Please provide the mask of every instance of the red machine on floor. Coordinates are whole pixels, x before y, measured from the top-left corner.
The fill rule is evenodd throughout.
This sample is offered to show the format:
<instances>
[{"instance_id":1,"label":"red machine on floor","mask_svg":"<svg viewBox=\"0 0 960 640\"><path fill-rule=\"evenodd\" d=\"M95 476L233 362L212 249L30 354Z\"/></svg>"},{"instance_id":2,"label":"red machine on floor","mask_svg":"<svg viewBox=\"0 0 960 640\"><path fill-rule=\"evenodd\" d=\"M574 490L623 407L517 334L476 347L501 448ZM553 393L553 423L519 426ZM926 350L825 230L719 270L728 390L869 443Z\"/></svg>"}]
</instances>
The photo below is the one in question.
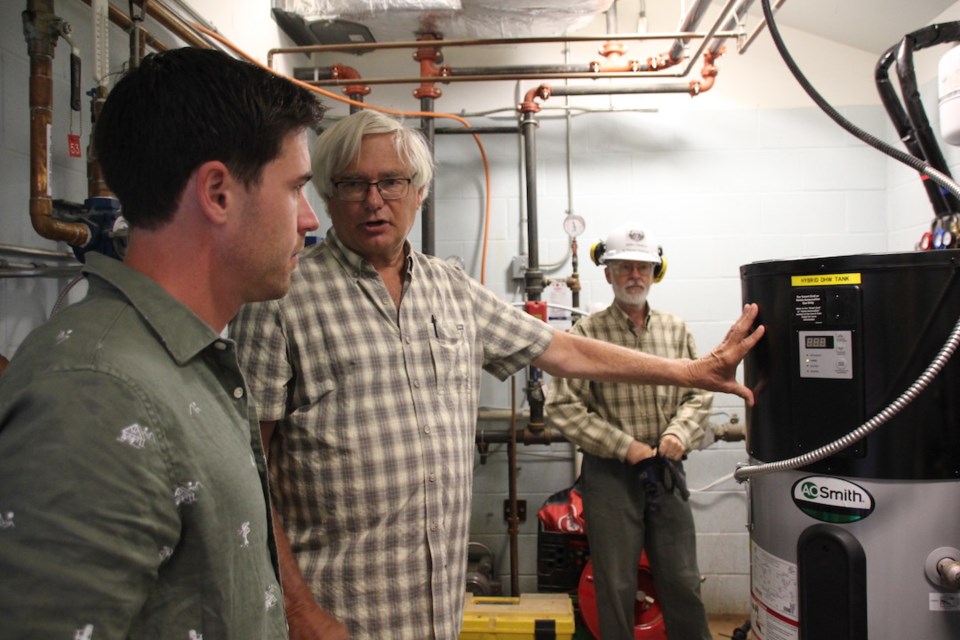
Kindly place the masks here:
<instances>
[{"instance_id":1,"label":"red machine on floor","mask_svg":"<svg viewBox=\"0 0 960 640\"><path fill-rule=\"evenodd\" d=\"M653 578L645 552L638 563L638 591L634 610L635 624L635 640L668 640L665 630L661 609L657 601ZM592 562L588 561L581 575L578 592L579 607L581 616L588 629L595 638L599 638L599 624Z\"/></svg>"}]
</instances>

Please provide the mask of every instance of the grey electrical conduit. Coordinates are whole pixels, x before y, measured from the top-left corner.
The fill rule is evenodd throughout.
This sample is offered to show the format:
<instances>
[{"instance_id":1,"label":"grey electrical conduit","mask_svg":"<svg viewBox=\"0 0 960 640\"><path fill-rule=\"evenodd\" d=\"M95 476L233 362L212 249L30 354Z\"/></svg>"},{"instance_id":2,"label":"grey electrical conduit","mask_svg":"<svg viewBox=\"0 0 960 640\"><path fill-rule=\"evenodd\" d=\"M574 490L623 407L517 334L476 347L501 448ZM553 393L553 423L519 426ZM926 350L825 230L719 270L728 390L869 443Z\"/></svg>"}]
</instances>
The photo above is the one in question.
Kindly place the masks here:
<instances>
[{"instance_id":1,"label":"grey electrical conduit","mask_svg":"<svg viewBox=\"0 0 960 640\"><path fill-rule=\"evenodd\" d=\"M887 422L913 401L941 371L960 344L960 317L942 348L920 376L898 397L873 417L846 435L813 451L786 460L759 464L739 465L733 476L741 482L751 477L774 472L793 470L809 465L837 453L861 440ZM766 20L775 44L784 61L803 88L825 113L846 130L879 150L927 175L955 195L960 195L960 187L952 180L923 161L889 146L846 120L823 99L801 73L787 51L774 20L768 0L761 0Z\"/></svg>"}]
</instances>

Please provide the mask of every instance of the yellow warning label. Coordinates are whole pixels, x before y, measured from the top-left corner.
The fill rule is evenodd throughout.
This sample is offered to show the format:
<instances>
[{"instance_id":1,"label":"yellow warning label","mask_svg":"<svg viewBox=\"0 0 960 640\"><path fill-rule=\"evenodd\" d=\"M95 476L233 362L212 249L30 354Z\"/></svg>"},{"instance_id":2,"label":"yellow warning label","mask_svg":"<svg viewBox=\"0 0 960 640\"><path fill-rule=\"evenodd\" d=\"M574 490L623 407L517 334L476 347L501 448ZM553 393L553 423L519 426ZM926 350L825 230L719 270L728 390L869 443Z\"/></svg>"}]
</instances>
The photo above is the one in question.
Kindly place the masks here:
<instances>
[{"instance_id":1,"label":"yellow warning label","mask_svg":"<svg viewBox=\"0 0 960 640\"><path fill-rule=\"evenodd\" d=\"M845 274L821 274L792 276L791 279L792 286L796 287L809 286L826 286L849 285L856 285L861 283L861 273L847 273Z\"/></svg>"}]
</instances>

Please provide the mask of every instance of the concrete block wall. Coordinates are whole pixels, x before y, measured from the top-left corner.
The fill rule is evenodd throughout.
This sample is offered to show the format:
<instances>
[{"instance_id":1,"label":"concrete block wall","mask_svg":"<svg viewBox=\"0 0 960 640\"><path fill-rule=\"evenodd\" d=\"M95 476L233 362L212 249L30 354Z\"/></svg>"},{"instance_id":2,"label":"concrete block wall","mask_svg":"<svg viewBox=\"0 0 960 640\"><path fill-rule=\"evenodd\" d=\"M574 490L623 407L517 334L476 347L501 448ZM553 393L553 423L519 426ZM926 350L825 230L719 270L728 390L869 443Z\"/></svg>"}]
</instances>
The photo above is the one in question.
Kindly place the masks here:
<instances>
[{"instance_id":1,"label":"concrete block wall","mask_svg":"<svg viewBox=\"0 0 960 640\"><path fill-rule=\"evenodd\" d=\"M701 353L720 341L741 305L739 266L758 260L912 249L912 245L891 247L887 232L887 163L882 154L866 148L815 108L602 114L573 119L574 209L587 220L587 230L579 244L583 308L608 305L613 297L601 271L586 256L590 244L620 221L636 220L656 231L669 262L667 277L650 294L651 305L683 315L693 329ZM744 614L749 610L749 544L745 487L730 479L691 497L698 533L698 550L705 601L710 612ZM521 592L536 590L537 530L535 512L549 495L574 481L571 446L563 445L520 447L519 494L527 503L527 521L520 530L519 581ZM438 221L452 216L458 223L438 225L438 255L445 256L467 247L467 269L478 260L469 249L474 246L477 175L458 175L461 159L472 152L466 139L438 140ZM537 132L541 261L546 264L564 260L566 245L561 223L567 207L564 123L548 120ZM489 143L488 152L495 155L495 217L491 227L490 252L499 268L487 274L487 285L508 299L517 297L505 266L522 248L517 184L499 171L513 170L518 154L514 145ZM505 591L509 589L509 547L502 510L507 488L506 444L502 453L491 455L486 465L476 465L472 536L493 550ZM705 487L732 473L747 457L743 443L721 443L691 454L686 465L691 489ZM888 131L885 116L879 107L846 108L847 115L875 133ZM723 423L733 414L744 420L743 402L734 396L717 394L712 422ZM508 407L509 386L486 376L482 390L482 405ZM563 278L569 271L569 259L550 277ZM922 212L926 204L922 200L912 205ZM518 395L526 378L518 375Z\"/></svg>"}]
</instances>

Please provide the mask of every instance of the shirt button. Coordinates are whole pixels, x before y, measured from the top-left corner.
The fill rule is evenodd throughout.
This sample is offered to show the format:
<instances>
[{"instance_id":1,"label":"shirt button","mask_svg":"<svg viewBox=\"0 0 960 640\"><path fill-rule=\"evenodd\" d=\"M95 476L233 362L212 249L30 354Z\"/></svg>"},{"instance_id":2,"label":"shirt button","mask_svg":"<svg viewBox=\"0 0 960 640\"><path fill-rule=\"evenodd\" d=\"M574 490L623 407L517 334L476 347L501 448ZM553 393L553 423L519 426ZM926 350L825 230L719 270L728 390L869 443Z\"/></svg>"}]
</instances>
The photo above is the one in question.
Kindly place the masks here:
<instances>
[{"instance_id":1,"label":"shirt button","mask_svg":"<svg viewBox=\"0 0 960 640\"><path fill-rule=\"evenodd\" d=\"M214 344L215 348L221 351L226 349L226 344L220 341L216 341Z\"/></svg>"},{"instance_id":2,"label":"shirt button","mask_svg":"<svg viewBox=\"0 0 960 640\"><path fill-rule=\"evenodd\" d=\"M406 344L410 344L411 342L411 340L409 336L406 336L404 340Z\"/></svg>"},{"instance_id":3,"label":"shirt button","mask_svg":"<svg viewBox=\"0 0 960 640\"><path fill-rule=\"evenodd\" d=\"M428 426L424 428L424 433L429 434L431 433L431 428Z\"/></svg>"},{"instance_id":4,"label":"shirt button","mask_svg":"<svg viewBox=\"0 0 960 640\"><path fill-rule=\"evenodd\" d=\"M413 385L416 388L420 388L420 384L419 380L414 380Z\"/></svg>"},{"instance_id":5,"label":"shirt button","mask_svg":"<svg viewBox=\"0 0 960 640\"><path fill-rule=\"evenodd\" d=\"M430 530L435 532L439 530L439 525L436 523L432 523L430 527Z\"/></svg>"},{"instance_id":6,"label":"shirt button","mask_svg":"<svg viewBox=\"0 0 960 640\"><path fill-rule=\"evenodd\" d=\"M428 479L430 483L436 482L436 476L433 472L428 475Z\"/></svg>"},{"instance_id":7,"label":"shirt button","mask_svg":"<svg viewBox=\"0 0 960 640\"><path fill-rule=\"evenodd\" d=\"M243 397L244 393L244 391L242 387L236 387L233 392L233 396L237 399L239 399Z\"/></svg>"}]
</instances>

